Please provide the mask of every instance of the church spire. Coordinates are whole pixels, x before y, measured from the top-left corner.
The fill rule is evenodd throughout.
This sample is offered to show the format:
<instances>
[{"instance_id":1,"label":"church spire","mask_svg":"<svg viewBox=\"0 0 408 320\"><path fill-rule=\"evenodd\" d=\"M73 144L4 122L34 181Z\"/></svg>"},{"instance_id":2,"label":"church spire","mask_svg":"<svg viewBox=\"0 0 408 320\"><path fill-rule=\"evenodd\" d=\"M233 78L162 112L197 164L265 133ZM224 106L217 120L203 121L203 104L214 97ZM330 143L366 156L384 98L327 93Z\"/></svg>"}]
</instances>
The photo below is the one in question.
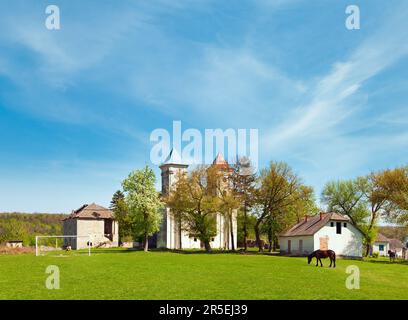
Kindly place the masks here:
<instances>
[{"instance_id":1,"label":"church spire","mask_svg":"<svg viewBox=\"0 0 408 320\"><path fill-rule=\"evenodd\" d=\"M162 194L167 195L171 188L177 180L177 173L183 172L187 172L188 165L183 163L180 155L176 149L172 149L168 156L160 167L161 171L162 183Z\"/></svg>"}]
</instances>

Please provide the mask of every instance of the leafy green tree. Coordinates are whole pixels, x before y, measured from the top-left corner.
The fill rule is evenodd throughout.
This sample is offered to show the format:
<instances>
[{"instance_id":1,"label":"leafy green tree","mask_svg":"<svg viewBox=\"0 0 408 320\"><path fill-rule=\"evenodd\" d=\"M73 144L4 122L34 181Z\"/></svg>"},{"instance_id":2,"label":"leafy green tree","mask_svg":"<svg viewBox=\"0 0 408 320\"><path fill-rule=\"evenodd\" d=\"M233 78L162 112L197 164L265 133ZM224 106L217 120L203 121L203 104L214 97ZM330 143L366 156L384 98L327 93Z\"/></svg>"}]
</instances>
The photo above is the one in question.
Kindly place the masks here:
<instances>
[{"instance_id":1,"label":"leafy green tree","mask_svg":"<svg viewBox=\"0 0 408 320\"><path fill-rule=\"evenodd\" d=\"M278 222L277 216L283 213L286 213L288 208L298 201L300 196L300 189L302 185L300 179L286 163L272 161L268 168L261 170L258 186L256 192L256 209L257 221L254 228L255 232L256 240L259 250L263 252L263 248L261 238L261 227L264 222L272 226Z\"/></svg>"},{"instance_id":2,"label":"leafy green tree","mask_svg":"<svg viewBox=\"0 0 408 320\"><path fill-rule=\"evenodd\" d=\"M129 209L126 203L125 199L118 199L113 209L113 213L115 218L118 223L119 227L119 239L121 243L125 242L126 241L133 240L134 233L131 214L130 216L129 211Z\"/></svg>"},{"instance_id":3,"label":"leafy green tree","mask_svg":"<svg viewBox=\"0 0 408 320\"><path fill-rule=\"evenodd\" d=\"M125 200L125 196L123 192L120 190L118 190L113 194L112 199L110 203L110 209L114 211L120 201L124 201Z\"/></svg>"},{"instance_id":4,"label":"leafy green tree","mask_svg":"<svg viewBox=\"0 0 408 320\"><path fill-rule=\"evenodd\" d=\"M216 215L220 207L220 200L217 195L217 185L218 173L213 167L200 166L188 174L180 174L174 186L165 201L172 211L182 215L183 229L192 237L199 239L204 245L206 252L212 251L210 243L212 238L217 234L216 225Z\"/></svg>"},{"instance_id":5,"label":"leafy green tree","mask_svg":"<svg viewBox=\"0 0 408 320\"><path fill-rule=\"evenodd\" d=\"M144 246L144 251L148 251L148 240L150 236L159 231L162 216L160 212L163 206L158 193L155 188L156 177L152 169L147 166L143 169L137 170L129 174L128 178L122 182L122 186L125 193L125 202L128 209L130 217L132 221L132 229L134 232L135 237L143 236Z\"/></svg>"},{"instance_id":6,"label":"leafy green tree","mask_svg":"<svg viewBox=\"0 0 408 320\"><path fill-rule=\"evenodd\" d=\"M333 181L326 183L326 184L323 190L321 199L324 204L326 204L329 211L337 212L343 215L348 216L354 225L358 226L364 223L369 214L366 210L363 210L366 204L365 195L367 187L367 183L365 178L356 179Z\"/></svg>"}]
</instances>

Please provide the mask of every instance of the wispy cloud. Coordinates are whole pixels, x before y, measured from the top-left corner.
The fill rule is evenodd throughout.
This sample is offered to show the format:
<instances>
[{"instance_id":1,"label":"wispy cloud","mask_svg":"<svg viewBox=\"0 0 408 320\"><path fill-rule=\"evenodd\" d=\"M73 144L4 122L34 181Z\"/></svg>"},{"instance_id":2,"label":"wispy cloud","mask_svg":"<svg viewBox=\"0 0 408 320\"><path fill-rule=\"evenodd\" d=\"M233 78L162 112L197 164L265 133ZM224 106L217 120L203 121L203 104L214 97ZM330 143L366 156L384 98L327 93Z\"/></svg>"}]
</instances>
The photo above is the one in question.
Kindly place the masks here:
<instances>
[{"instance_id":1,"label":"wispy cloud","mask_svg":"<svg viewBox=\"0 0 408 320\"><path fill-rule=\"evenodd\" d=\"M338 126L345 124L345 120L355 113L361 105L353 99L357 94L365 95L360 89L364 82L376 76L388 67L395 63L408 54L408 29L404 28L406 15L408 11L407 6L402 6L399 10L395 10L393 16L383 20L388 22L383 26L379 26L379 31L363 42L345 62L339 62L334 65L331 72L318 81L312 93L310 103L296 108L289 115L287 120L281 125L271 130L264 138L264 142L270 149L290 148L290 144L298 145L309 139L324 136L332 137L336 129L335 136L346 132ZM350 128L346 125L346 131Z\"/></svg>"}]
</instances>

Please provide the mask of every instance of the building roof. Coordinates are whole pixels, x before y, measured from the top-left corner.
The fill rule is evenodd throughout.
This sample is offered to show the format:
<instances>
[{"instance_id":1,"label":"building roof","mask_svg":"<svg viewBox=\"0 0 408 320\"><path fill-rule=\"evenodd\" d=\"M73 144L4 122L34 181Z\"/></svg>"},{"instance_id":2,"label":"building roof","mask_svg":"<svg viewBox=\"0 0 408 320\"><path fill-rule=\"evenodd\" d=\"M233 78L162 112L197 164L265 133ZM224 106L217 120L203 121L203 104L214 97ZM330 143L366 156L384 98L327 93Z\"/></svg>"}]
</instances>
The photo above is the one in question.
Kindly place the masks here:
<instances>
[{"instance_id":1,"label":"building roof","mask_svg":"<svg viewBox=\"0 0 408 320\"><path fill-rule=\"evenodd\" d=\"M113 219L114 217L113 212L110 210L94 203L90 204L91 205L86 204L75 210L66 218L64 220L81 218L94 219Z\"/></svg>"},{"instance_id":2,"label":"building roof","mask_svg":"<svg viewBox=\"0 0 408 320\"><path fill-rule=\"evenodd\" d=\"M225 159L222 153L218 153L212 164L214 166L216 166L222 169L226 169L229 170L231 169L228 163Z\"/></svg>"},{"instance_id":3,"label":"building roof","mask_svg":"<svg viewBox=\"0 0 408 320\"><path fill-rule=\"evenodd\" d=\"M390 242L388 238L382 234L381 233L377 233L377 234L375 242L388 242L386 243Z\"/></svg>"},{"instance_id":4,"label":"building roof","mask_svg":"<svg viewBox=\"0 0 408 320\"><path fill-rule=\"evenodd\" d=\"M183 162L182 158L177 150L178 149L172 149L167 157L161 165L160 168L166 166L171 166L169 165L176 166L188 167L188 165Z\"/></svg>"},{"instance_id":5,"label":"building roof","mask_svg":"<svg viewBox=\"0 0 408 320\"><path fill-rule=\"evenodd\" d=\"M400 249L404 248L405 247L403 243L398 239L389 239L390 247L391 250Z\"/></svg>"},{"instance_id":6,"label":"building roof","mask_svg":"<svg viewBox=\"0 0 408 320\"><path fill-rule=\"evenodd\" d=\"M321 213L317 215L311 216L306 216L304 220L303 220L284 232L279 235L285 237L295 236L314 235L318 231L330 221L337 221L350 222L349 218L347 218L337 213L332 212L330 213Z\"/></svg>"}]
</instances>

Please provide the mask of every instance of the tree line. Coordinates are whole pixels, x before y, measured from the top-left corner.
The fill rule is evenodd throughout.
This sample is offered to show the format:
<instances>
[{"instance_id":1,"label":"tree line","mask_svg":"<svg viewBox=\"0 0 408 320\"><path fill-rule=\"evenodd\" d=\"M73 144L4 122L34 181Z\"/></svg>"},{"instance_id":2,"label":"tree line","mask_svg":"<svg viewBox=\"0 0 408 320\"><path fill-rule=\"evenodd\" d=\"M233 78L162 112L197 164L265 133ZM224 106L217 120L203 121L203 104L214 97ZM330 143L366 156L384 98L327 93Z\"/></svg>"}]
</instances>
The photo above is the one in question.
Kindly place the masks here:
<instances>
[{"instance_id":1,"label":"tree line","mask_svg":"<svg viewBox=\"0 0 408 320\"><path fill-rule=\"evenodd\" d=\"M31 214L23 213L0 213L0 244L10 240L22 240L25 246L31 246L35 245L35 235L62 235L62 219L67 216L60 214L55 214L35 213ZM44 243L48 242L44 239Z\"/></svg>"}]
</instances>

